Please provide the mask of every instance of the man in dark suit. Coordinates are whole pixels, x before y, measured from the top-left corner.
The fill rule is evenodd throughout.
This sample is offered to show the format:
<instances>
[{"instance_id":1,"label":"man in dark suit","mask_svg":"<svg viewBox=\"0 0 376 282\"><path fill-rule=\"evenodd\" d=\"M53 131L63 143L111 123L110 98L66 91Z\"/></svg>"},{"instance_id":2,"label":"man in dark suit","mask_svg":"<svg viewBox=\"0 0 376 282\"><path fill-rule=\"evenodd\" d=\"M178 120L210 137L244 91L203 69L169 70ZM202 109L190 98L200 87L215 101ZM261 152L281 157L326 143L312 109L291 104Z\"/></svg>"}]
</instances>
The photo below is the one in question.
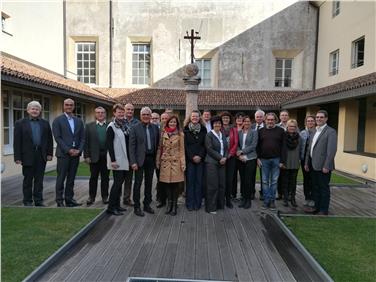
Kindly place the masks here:
<instances>
[{"instance_id":1,"label":"man in dark suit","mask_svg":"<svg viewBox=\"0 0 376 282\"><path fill-rule=\"evenodd\" d=\"M133 190L134 213L139 216L145 216L140 207L140 195L141 185L144 177L144 211L148 213L154 214L154 210L149 206L152 201L152 182L155 166L156 156L159 140L159 130L157 125L151 123L151 114L152 112L148 106L141 109L140 115L141 117L141 122L133 127L130 132L129 153L130 164L133 171L135 171L135 180Z\"/></svg>"},{"instance_id":2,"label":"man in dark suit","mask_svg":"<svg viewBox=\"0 0 376 282\"><path fill-rule=\"evenodd\" d=\"M330 189L329 185L332 171L335 167L334 163L337 147L337 135L335 130L331 127L327 125L328 113L324 110L319 110L316 115L316 122L317 126L315 131L310 136L308 149L306 155L305 171L310 171L311 169L312 176L313 196L315 204L315 209L308 208L304 211L309 212L317 213L320 215L328 215L330 199Z\"/></svg>"},{"instance_id":3,"label":"man in dark suit","mask_svg":"<svg viewBox=\"0 0 376 282\"><path fill-rule=\"evenodd\" d=\"M56 150L57 164L56 196L57 207L64 207L64 199L67 207L73 207L81 205L74 200L74 181L79 163L79 159L84 147L85 137L83 121L73 115L74 105L74 101L71 99L65 99L63 107L64 113L56 118L53 122L52 129L55 140L57 144ZM66 180L65 189L64 187L64 183Z\"/></svg>"},{"instance_id":4,"label":"man in dark suit","mask_svg":"<svg viewBox=\"0 0 376 282\"><path fill-rule=\"evenodd\" d=\"M102 107L97 107L95 110L95 115L96 121L87 124L85 128L85 139L84 156L85 160L90 166L90 170L91 174L89 182L89 198L87 201L87 206L91 205L95 202L99 173L101 176L101 191L102 201L104 204L108 204L109 172L107 165L106 132L107 127L106 118L106 110Z\"/></svg>"},{"instance_id":5,"label":"man in dark suit","mask_svg":"<svg viewBox=\"0 0 376 282\"><path fill-rule=\"evenodd\" d=\"M29 117L16 121L14 131L14 159L16 163L22 165L22 172L24 177L23 184L23 202L25 206L32 206L34 201L35 206L44 206L43 201L43 181L46 164L46 162L52 160L53 152L53 142L51 128L49 122L41 118L40 119L41 107L40 103L36 101L32 101L27 106L27 112Z\"/></svg>"}]
</instances>

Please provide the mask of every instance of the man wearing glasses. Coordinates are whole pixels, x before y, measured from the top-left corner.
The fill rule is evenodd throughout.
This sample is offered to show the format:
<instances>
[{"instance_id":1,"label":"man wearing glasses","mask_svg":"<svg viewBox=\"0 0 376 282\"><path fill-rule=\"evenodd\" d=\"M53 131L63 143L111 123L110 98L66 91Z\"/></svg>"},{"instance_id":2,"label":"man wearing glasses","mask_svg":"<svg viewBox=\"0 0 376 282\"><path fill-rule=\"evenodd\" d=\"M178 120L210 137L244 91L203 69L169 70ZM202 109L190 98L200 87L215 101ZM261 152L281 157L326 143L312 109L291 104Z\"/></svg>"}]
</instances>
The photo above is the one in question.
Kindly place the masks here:
<instances>
[{"instance_id":1,"label":"man wearing glasses","mask_svg":"<svg viewBox=\"0 0 376 282\"><path fill-rule=\"evenodd\" d=\"M157 126L151 123L151 116L152 112L149 107L142 107L140 114L141 122L133 127L130 133L129 148L129 155L130 165L135 174L135 180L133 190L134 213L138 216L144 216L140 203L140 195L141 185L144 178L144 193L143 210L148 213L154 214L154 210L150 206L152 199L152 182L155 166L156 156L159 140L159 130Z\"/></svg>"},{"instance_id":2,"label":"man wearing glasses","mask_svg":"<svg viewBox=\"0 0 376 282\"><path fill-rule=\"evenodd\" d=\"M80 156L84 149L85 137L83 121L79 118L75 117L73 113L75 104L72 99L65 99L63 106L64 113L56 118L53 122L52 127L53 134L57 145L56 149L57 165L56 194L56 202L58 207L73 207L82 205L81 203L77 203L74 198L74 182L79 162Z\"/></svg>"},{"instance_id":3,"label":"man wearing glasses","mask_svg":"<svg viewBox=\"0 0 376 282\"><path fill-rule=\"evenodd\" d=\"M310 212L321 215L328 215L330 199L330 189L329 185L332 171L335 167L334 160L337 148L337 135L335 130L331 127L327 125L328 115L327 111L321 110L316 113L316 130L311 135L309 141L309 146L306 155L305 171L311 171L312 175L313 196L315 204L315 208L307 208L305 212Z\"/></svg>"}]
</instances>

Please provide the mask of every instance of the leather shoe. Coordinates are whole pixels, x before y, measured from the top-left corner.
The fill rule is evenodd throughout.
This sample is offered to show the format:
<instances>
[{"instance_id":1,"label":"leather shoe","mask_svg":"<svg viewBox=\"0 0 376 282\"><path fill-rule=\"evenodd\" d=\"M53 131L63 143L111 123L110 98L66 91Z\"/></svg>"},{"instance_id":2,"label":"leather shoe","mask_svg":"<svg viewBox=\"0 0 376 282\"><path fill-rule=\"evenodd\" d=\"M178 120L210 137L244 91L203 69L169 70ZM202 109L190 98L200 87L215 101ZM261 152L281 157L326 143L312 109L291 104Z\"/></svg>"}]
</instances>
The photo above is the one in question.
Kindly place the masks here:
<instances>
[{"instance_id":1,"label":"leather shoe","mask_svg":"<svg viewBox=\"0 0 376 282\"><path fill-rule=\"evenodd\" d=\"M160 208L161 208L165 206L167 204L164 202L165 203L161 202L155 207Z\"/></svg>"},{"instance_id":2,"label":"leather shoe","mask_svg":"<svg viewBox=\"0 0 376 282\"><path fill-rule=\"evenodd\" d=\"M149 206L144 206L144 211L148 213L153 214L155 213L153 209Z\"/></svg>"},{"instance_id":3,"label":"leather shoe","mask_svg":"<svg viewBox=\"0 0 376 282\"><path fill-rule=\"evenodd\" d=\"M33 206L33 203L31 202L26 202L28 203L24 203L24 206Z\"/></svg>"},{"instance_id":4,"label":"leather shoe","mask_svg":"<svg viewBox=\"0 0 376 282\"><path fill-rule=\"evenodd\" d=\"M102 198L102 203L104 204L108 204L109 202L108 197L104 198Z\"/></svg>"},{"instance_id":5,"label":"leather shoe","mask_svg":"<svg viewBox=\"0 0 376 282\"><path fill-rule=\"evenodd\" d=\"M317 215L326 216L328 216L328 212L323 212L321 211L317 213Z\"/></svg>"},{"instance_id":6,"label":"leather shoe","mask_svg":"<svg viewBox=\"0 0 376 282\"><path fill-rule=\"evenodd\" d=\"M129 200L123 200L123 204L129 206L134 206L134 205L131 200L127 199Z\"/></svg>"},{"instance_id":7,"label":"leather shoe","mask_svg":"<svg viewBox=\"0 0 376 282\"><path fill-rule=\"evenodd\" d=\"M118 207L117 210L121 212L123 212L127 211L127 209L122 207Z\"/></svg>"},{"instance_id":8,"label":"leather shoe","mask_svg":"<svg viewBox=\"0 0 376 282\"><path fill-rule=\"evenodd\" d=\"M96 201L94 199L90 198L89 198L86 203L88 207L89 206L91 205Z\"/></svg>"},{"instance_id":9,"label":"leather shoe","mask_svg":"<svg viewBox=\"0 0 376 282\"><path fill-rule=\"evenodd\" d=\"M65 207L64 203L62 202L57 202L57 207Z\"/></svg>"},{"instance_id":10,"label":"leather shoe","mask_svg":"<svg viewBox=\"0 0 376 282\"><path fill-rule=\"evenodd\" d=\"M134 214L138 216L143 217L145 215L140 208L135 208L134 210Z\"/></svg>"},{"instance_id":11,"label":"leather shoe","mask_svg":"<svg viewBox=\"0 0 376 282\"><path fill-rule=\"evenodd\" d=\"M46 205L45 205L41 202L37 203L35 203L35 206L38 207L46 207Z\"/></svg>"},{"instance_id":12,"label":"leather shoe","mask_svg":"<svg viewBox=\"0 0 376 282\"><path fill-rule=\"evenodd\" d=\"M233 208L233 204L229 201L227 202L226 203L226 207L232 209Z\"/></svg>"},{"instance_id":13,"label":"leather shoe","mask_svg":"<svg viewBox=\"0 0 376 282\"><path fill-rule=\"evenodd\" d=\"M305 213L309 213L313 214L317 213L317 210L314 208L310 207L306 207L305 209L304 207L304 211Z\"/></svg>"},{"instance_id":14,"label":"leather shoe","mask_svg":"<svg viewBox=\"0 0 376 282\"><path fill-rule=\"evenodd\" d=\"M251 200L246 200L246 201L243 207L244 209L248 209L251 208Z\"/></svg>"},{"instance_id":15,"label":"leather shoe","mask_svg":"<svg viewBox=\"0 0 376 282\"><path fill-rule=\"evenodd\" d=\"M69 207L75 207L80 206L83 204L81 203L77 203L77 202L73 200L74 201L68 202L66 202L66 206Z\"/></svg>"},{"instance_id":16,"label":"leather shoe","mask_svg":"<svg viewBox=\"0 0 376 282\"><path fill-rule=\"evenodd\" d=\"M111 210L107 209L107 211L106 209L107 213L117 216L123 215L123 213L117 210Z\"/></svg>"}]
</instances>

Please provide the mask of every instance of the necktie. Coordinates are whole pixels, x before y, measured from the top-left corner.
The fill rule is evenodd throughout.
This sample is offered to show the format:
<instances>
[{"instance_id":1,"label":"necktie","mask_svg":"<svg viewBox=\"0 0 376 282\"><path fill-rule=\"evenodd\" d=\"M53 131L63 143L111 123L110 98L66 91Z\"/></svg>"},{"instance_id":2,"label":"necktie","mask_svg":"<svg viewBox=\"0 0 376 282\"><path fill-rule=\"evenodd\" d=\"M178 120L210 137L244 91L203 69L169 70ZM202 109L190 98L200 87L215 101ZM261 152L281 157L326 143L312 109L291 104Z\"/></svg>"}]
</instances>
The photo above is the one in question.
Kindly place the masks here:
<instances>
[{"instance_id":1,"label":"necktie","mask_svg":"<svg viewBox=\"0 0 376 282\"><path fill-rule=\"evenodd\" d=\"M147 144L147 149L150 150L151 150L151 141L149 127L148 125L146 128Z\"/></svg>"},{"instance_id":2,"label":"necktie","mask_svg":"<svg viewBox=\"0 0 376 282\"><path fill-rule=\"evenodd\" d=\"M261 125L257 125L257 130L259 130L260 126Z\"/></svg>"}]
</instances>

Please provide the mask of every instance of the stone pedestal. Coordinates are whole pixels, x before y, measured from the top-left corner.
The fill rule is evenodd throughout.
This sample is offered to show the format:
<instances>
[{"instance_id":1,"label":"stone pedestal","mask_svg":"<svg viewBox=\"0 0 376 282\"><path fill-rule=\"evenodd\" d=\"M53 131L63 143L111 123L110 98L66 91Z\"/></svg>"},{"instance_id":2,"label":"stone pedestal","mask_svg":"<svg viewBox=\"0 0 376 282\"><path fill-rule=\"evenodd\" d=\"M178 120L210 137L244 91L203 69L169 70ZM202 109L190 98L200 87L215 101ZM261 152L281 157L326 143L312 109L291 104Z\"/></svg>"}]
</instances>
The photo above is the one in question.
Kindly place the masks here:
<instances>
[{"instance_id":1,"label":"stone pedestal","mask_svg":"<svg viewBox=\"0 0 376 282\"><path fill-rule=\"evenodd\" d=\"M187 118L193 110L197 110L198 108L198 86L201 82L201 78L197 75L199 70L196 64L190 64L188 65L187 65L185 70L187 74L183 79L185 87L186 93L186 102L185 117Z\"/></svg>"}]
</instances>

